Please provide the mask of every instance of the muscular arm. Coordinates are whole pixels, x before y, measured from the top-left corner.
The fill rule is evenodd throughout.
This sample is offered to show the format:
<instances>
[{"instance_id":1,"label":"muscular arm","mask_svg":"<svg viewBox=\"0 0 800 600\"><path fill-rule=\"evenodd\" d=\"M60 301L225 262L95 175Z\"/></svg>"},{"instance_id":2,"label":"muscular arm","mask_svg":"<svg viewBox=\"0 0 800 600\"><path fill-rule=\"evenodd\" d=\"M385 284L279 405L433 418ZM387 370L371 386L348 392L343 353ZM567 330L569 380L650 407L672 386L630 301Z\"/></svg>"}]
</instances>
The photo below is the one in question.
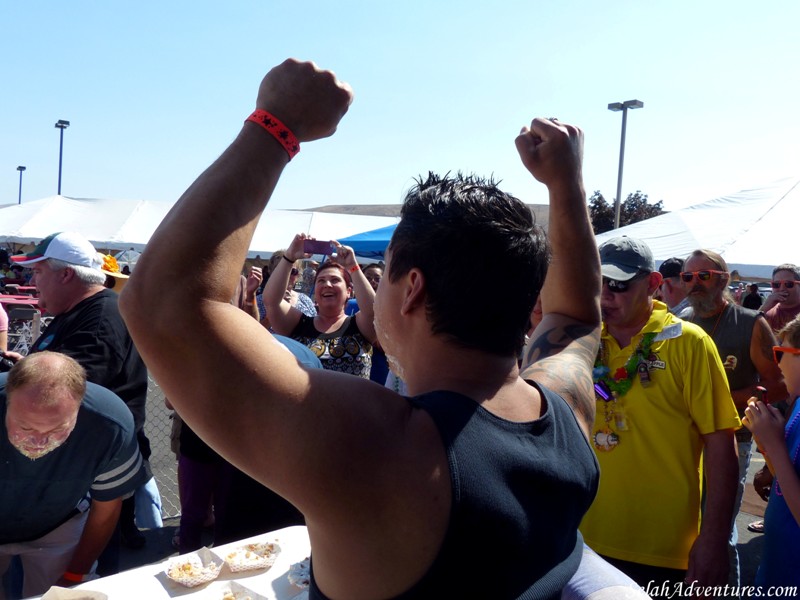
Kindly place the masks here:
<instances>
[{"instance_id":1,"label":"muscular arm","mask_svg":"<svg viewBox=\"0 0 800 600\"><path fill-rule=\"evenodd\" d=\"M122 498L104 502L92 500L89 514L79 542L66 570L73 573L84 574L89 572L94 562L106 546L116 526L120 513L122 502ZM75 585L71 583L67 585Z\"/></svg>"},{"instance_id":2,"label":"muscular arm","mask_svg":"<svg viewBox=\"0 0 800 600\"><path fill-rule=\"evenodd\" d=\"M535 380L559 392L574 410L587 435L595 417L595 400L591 372L598 350L599 333L595 327L566 318L558 314L551 314L544 317L526 348L522 363L530 365L523 370L522 377Z\"/></svg>"},{"instance_id":3,"label":"muscular arm","mask_svg":"<svg viewBox=\"0 0 800 600\"><path fill-rule=\"evenodd\" d=\"M229 461L291 501L314 521L327 523L358 510L372 476L353 481L352 473L380 473L380 461L398 451L392 444L399 443L402 421L409 412L408 404L390 391L355 377L323 371L308 372L261 326L228 302L258 219L288 159L283 147L256 124L246 123L238 137L184 194L153 235L121 299L121 309L138 348L178 413L199 436ZM321 72L312 64L287 61L264 77L257 105L273 113L304 142L330 135L347 108L351 93L329 73ZM197 263L200 267L190 273L175 273L167 264L175 260ZM165 290L162 282L168 279L172 282Z\"/></svg>"},{"instance_id":4,"label":"muscular arm","mask_svg":"<svg viewBox=\"0 0 800 600\"><path fill-rule=\"evenodd\" d=\"M541 295L543 319L532 335L523 360L524 377L533 378L563 395L576 412L587 433L594 418L595 404L591 374L599 343L600 309L600 273L599 258L589 218L581 172L582 150L582 133L576 128L538 119L517 138L517 147L523 162L533 175L548 186L550 198L549 229L552 251L552 259ZM581 285L575 285L574 275L581 272Z\"/></svg>"},{"instance_id":5,"label":"muscular arm","mask_svg":"<svg viewBox=\"0 0 800 600\"><path fill-rule=\"evenodd\" d=\"M767 389L767 397L770 403L778 402L786 399L788 395L779 366L774 362L772 346L779 345L768 323L763 317L759 317L754 325L750 348L750 357L759 374L760 385ZM743 388L732 391L733 400L740 413L746 408L748 399L754 395L754 386Z\"/></svg>"}]
</instances>

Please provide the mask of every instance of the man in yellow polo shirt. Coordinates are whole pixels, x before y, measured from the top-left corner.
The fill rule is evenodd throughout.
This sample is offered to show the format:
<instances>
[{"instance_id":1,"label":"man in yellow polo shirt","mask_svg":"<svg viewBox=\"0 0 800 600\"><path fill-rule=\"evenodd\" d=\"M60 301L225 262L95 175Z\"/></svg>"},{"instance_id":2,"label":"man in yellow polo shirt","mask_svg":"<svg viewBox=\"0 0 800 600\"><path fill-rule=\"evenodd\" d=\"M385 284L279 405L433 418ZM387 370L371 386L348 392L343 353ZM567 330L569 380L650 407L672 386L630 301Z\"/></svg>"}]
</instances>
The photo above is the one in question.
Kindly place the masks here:
<instances>
[{"instance_id":1,"label":"man in yellow polo shirt","mask_svg":"<svg viewBox=\"0 0 800 600\"><path fill-rule=\"evenodd\" d=\"M592 440L602 470L598 495L580 528L588 545L647 589L682 582L696 581L701 585L726 585L728 573L727 545L737 481L737 462L734 431L740 424L719 356L711 338L701 329L670 314L665 304L652 299L662 280L646 243L625 236L610 240L600 247L603 282L601 301L603 320L601 347L594 372L598 400ZM706 476L706 505L702 523L700 515L701 483Z\"/></svg>"}]
</instances>

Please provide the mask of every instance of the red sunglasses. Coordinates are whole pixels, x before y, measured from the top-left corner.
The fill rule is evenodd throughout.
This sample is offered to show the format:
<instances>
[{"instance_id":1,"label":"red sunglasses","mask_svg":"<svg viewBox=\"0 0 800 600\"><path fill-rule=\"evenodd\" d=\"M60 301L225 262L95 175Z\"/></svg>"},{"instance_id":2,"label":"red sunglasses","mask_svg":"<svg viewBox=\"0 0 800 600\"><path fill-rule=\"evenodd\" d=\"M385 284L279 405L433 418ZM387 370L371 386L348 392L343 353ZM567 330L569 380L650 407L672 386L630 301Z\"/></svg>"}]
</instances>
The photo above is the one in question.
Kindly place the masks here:
<instances>
[{"instance_id":1,"label":"red sunglasses","mask_svg":"<svg viewBox=\"0 0 800 600\"><path fill-rule=\"evenodd\" d=\"M690 272L688 271L679 273L683 282L688 283L692 282L695 277L701 281L709 281L713 274L723 275L727 275L727 271L713 270L702 270L698 271L694 271Z\"/></svg>"},{"instance_id":2,"label":"red sunglasses","mask_svg":"<svg viewBox=\"0 0 800 600\"><path fill-rule=\"evenodd\" d=\"M778 280L770 282L773 289L777 290L781 288L781 285L787 289L792 289L796 284L800 284L800 281L794 280Z\"/></svg>"},{"instance_id":3,"label":"red sunglasses","mask_svg":"<svg viewBox=\"0 0 800 600\"><path fill-rule=\"evenodd\" d=\"M800 349L791 347L773 346L773 355L775 363L779 364L785 353L800 355Z\"/></svg>"}]
</instances>

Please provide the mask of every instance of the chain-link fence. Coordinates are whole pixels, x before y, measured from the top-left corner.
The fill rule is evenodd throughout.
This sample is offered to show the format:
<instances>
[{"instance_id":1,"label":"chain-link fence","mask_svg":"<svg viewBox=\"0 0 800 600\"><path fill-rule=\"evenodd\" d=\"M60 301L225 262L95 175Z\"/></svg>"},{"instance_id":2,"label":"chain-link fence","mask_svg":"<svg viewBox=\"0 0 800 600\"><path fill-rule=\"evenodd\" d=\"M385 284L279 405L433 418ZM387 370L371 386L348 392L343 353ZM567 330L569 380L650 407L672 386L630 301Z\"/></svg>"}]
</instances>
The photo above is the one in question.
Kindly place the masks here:
<instances>
[{"instance_id":1,"label":"chain-link fence","mask_svg":"<svg viewBox=\"0 0 800 600\"><path fill-rule=\"evenodd\" d=\"M145 432L150 441L152 453L150 457L150 464L160 492L162 503L162 517L167 518L180 516L180 507L177 478L177 459L170 447L170 437L172 426L172 411L166 407L164 395L161 389L151 377L148 385L147 408L147 416L145 424Z\"/></svg>"}]
</instances>

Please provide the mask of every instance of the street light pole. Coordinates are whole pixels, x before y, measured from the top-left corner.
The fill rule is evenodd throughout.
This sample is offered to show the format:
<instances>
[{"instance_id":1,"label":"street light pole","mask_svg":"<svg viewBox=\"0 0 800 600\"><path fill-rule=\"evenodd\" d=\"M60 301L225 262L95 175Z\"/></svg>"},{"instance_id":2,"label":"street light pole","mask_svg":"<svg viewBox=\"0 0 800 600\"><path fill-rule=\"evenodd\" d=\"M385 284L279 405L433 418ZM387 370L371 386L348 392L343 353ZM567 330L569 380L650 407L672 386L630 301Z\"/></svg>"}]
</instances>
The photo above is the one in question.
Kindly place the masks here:
<instances>
[{"instance_id":1,"label":"street light pole","mask_svg":"<svg viewBox=\"0 0 800 600\"><path fill-rule=\"evenodd\" d=\"M18 166L17 169L19 172L19 189L18 204L21 204L21 200L22 180L23 173L26 169L26 166Z\"/></svg>"},{"instance_id":2,"label":"street light pole","mask_svg":"<svg viewBox=\"0 0 800 600\"><path fill-rule=\"evenodd\" d=\"M59 159L58 182L58 195L61 195L62 162L63 154L63 138L65 129L70 126L70 122L65 120L58 120L54 127L60 129L60 140Z\"/></svg>"},{"instance_id":3,"label":"street light pole","mask_svg":"<svg viewBox=\"0 0 800 600\"><path fill-rule=\"evenodd\" d=\"M625 144L627 120L627 113L628 109L637 109L643 107L643 102L636 100L630 100L620 103L612 103L608 105L608 109L614 112L622 111L622 126L620 148L616 196L614 204L614 229L619 228L620 222L622 183Z\"/></svg>"}]
</instances>

